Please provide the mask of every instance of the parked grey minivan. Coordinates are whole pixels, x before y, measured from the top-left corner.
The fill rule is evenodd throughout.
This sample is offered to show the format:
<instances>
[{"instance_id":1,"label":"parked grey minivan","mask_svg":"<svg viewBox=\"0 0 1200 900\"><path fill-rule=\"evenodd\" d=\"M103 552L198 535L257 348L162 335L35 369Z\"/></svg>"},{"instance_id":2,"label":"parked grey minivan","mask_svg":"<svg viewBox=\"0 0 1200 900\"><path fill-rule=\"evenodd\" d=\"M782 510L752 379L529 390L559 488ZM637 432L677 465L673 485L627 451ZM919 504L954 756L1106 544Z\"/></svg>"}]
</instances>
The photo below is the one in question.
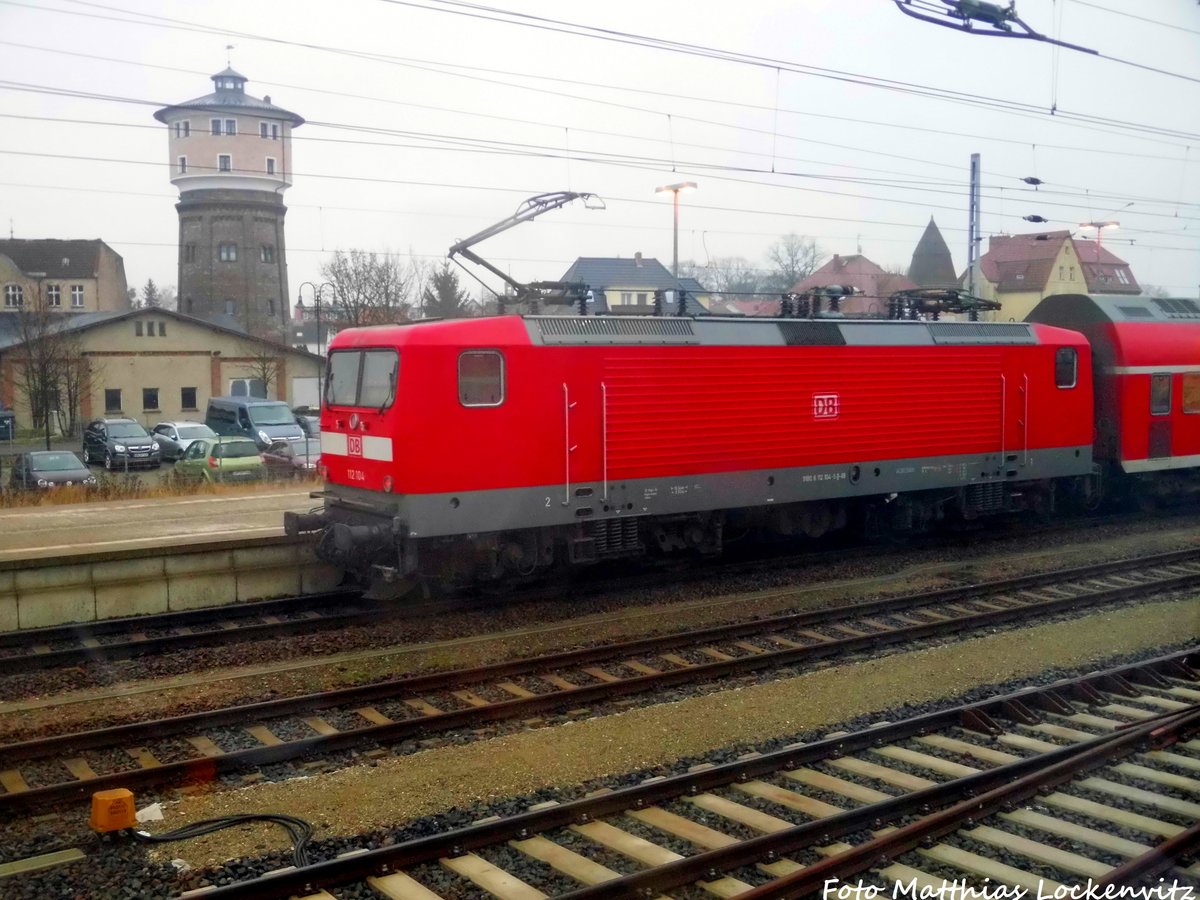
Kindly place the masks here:
<instances>
[{"instance_id":1,"label":"parked grey minivan","mask_svg":"<svg viewBox=\"0 0 1200 900\"><path fill-rule=\"evenodd\" d=\"M295 420L295 416L285 402L251 397L213 397L208 403L205 424L219 435L248 437L254 440L262 451L279 440L300 441L305 437Z\"/></svg>"}]
</instances>

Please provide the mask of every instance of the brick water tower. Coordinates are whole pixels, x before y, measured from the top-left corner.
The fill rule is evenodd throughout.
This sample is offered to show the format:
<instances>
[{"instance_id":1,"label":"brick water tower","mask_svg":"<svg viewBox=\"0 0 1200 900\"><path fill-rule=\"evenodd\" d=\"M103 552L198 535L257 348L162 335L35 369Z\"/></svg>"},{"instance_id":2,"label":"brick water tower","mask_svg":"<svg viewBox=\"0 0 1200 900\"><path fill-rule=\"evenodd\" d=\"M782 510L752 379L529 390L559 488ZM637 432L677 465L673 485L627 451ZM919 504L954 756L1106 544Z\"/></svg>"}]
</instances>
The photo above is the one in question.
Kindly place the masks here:
<instances>
[{"instance_id":1,"label":"brick water tower","mask_svg":"<svg viewBox=\"0 0 1200 900\"><path fill-rule=\"evenodd\" d=\"M179 190L178 293L179 312L214 321L235 324L252 333L281 339L288 321L289 295L286 266L283 193L292 183L291 131L305 122L300 116L272 104L269 96L259 99L245 93L246 77L228 67L212 77L216 89L205 96L158 110L153 116L168 127L171 180Z\"/></svg>"}]
</instances>

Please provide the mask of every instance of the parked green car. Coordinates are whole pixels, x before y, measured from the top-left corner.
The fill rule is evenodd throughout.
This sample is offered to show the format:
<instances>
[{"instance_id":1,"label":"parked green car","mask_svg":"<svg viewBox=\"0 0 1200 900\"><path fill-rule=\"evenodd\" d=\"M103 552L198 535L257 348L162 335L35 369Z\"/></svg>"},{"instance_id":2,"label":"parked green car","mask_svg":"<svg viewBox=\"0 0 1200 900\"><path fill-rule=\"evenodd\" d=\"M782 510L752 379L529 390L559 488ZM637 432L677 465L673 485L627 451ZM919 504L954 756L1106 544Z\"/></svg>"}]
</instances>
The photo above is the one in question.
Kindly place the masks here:
<instances>
[{"instance_id":1,"label":"parked green car","mask_svg":"<svg viewBox=\"0 0 1200 900\"><path fill-rule=\"evenodd\" d=\"M192 479L203 479L209 482L231 483L259 481L265 477L265 468L255 441L240 437L215 437L197 439L190 444L181 459L175 463L175 471L179 476Z\"/></svg>"}]
</instances>

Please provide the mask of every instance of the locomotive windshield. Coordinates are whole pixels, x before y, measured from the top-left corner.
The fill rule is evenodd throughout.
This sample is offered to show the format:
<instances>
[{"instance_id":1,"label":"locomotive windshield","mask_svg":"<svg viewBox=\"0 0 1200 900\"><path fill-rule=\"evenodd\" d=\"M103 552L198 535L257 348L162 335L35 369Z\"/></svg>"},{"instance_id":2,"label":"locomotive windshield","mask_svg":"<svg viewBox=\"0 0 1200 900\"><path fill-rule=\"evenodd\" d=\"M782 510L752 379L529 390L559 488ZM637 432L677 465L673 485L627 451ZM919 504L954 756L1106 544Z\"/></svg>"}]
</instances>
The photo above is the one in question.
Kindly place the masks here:
<instances>
[{"instance_id":1,"label":"locomotive windshield","mask_svg":"<svg viewBox=\"0 0 1200 900\"><path fill-rule=\"evenodd\" d=\"M326 387L326 404L331 405L383 409L391 403L395 396L399 357L395 350L355 350L335 351L330 354Z\"/></svg>"}]
</instances>

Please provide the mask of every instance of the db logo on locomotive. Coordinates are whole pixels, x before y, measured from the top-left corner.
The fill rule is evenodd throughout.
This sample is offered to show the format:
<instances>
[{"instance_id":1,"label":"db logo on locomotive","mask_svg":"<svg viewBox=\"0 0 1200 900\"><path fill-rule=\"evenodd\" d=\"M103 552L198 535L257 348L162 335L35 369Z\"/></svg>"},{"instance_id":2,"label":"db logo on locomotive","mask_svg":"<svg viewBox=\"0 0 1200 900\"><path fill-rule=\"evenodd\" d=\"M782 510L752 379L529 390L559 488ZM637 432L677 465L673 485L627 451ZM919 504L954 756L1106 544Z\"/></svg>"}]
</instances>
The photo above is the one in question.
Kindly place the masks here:
<instances>
[{"instance_id":1,"label":"db logo on locomotive","mask_svg":"<svg viewBox=\"0 0 1200 900\"><path fill-rule=\"evenodd\" d=\"M813 416L817 419L829 419L838 417L840 408L839 394L835 393L827 393L825 394L813 394Z\"/></svg>"},{"instance_id":2,"label":"db logo on locomotive","mask_svg":"<svg viewBox=\"0 0 1200 900\"><path fill-rule=\"evenodd\" d=\"M363 456L363 440L361 436L355 435L347 435L347 452L349 456Z\"/></svg>"}]
</instances>

